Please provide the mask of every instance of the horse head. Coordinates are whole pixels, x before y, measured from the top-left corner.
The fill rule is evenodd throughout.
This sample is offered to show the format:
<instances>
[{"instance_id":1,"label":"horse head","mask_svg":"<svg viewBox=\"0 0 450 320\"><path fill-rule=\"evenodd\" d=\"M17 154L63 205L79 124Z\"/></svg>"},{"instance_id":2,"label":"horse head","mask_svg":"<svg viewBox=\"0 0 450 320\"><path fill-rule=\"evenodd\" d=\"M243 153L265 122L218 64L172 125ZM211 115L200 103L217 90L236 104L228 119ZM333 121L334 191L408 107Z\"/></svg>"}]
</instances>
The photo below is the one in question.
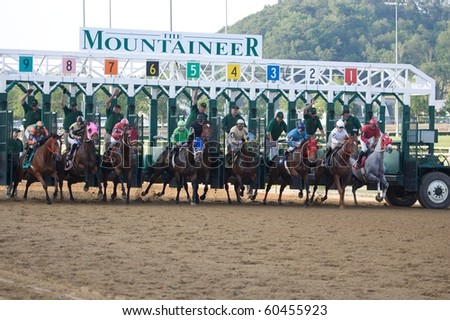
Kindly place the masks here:
<instances>
[{"instance_id":1,"label":"horse head","mask_svg":"<svg viewBox=\"0 0 450 320\"><path fill-rule=\"evenodd\" d=\"M385 133L386 134L382 134L377 145L377 148L379 144L379 146L381 151L386 151L389 153L393 152L392 151L392 140L389 136L389 135Z\"/></svg>"},{"instance_id":2,"label":"horse head","mask_svg":"<svg viewBox=\"0 0 450 320\"><path fill-rule=\"evenodd\" d=\"M358 139L356 135L352 135L345 138L343 147L342 147L344 154L351 156L358 153Z\"/></svg>"},{"instance_id":3,"label":"horse head","mask_svg":"<svg viewBox=\"0 0 450 320\"><path fill-rule=\"evenodd\" d=\"M205 121L202 126L202 132L201 139L205 142L209 141L212 138L213 134L213 128L211 122L207 121Z\"/></svg>"},{"instance_id":4,"label":"horse head","mask_svg":"<svg viewBox=\"0 0 450 320\"><path fill-rule=\"evenodd\" d=\"M85 142L96 141L97 141L99 137L99 133L98 126L93 122L89 122L86 127L85 131L86 133L86 137Z\"/></svg>"},{"instance_id":5,"label":"horse head","mask_svg":"<svg viewBox=\"0 0 450 320\"><path fill-rule=\"evenodd\" d=\"M53 158L57 161L61 161L61 136L56 134L51 133L45 142L44 145L47 151L50 152L52 158Z\"/></svg>"},{"instance_id":6,"label":"horse head","mask_svg":"<svg viewBox=\"0 0 450 320\"><path fill-rule=\"evenodd\" d=\"M127 130L126 141L127 145L129 146L132 152L133 153L137 153L138 147L138 141L139 143L138 137L139 139L138 131L136 127L130 127L128 131Z\"/></svg>"},{"instance_id":7,"label":"horse head","mask_svg":"<svg viewBox=\"0 0 450 320\"><path fill-rule=\"evenodd\" d=\"M314 163L317 162L318 158L317 159L318 145L317 139L309 138L311 139L306 140L306 141L303 146L304 148L304 153L305 151L304 158L306 158L310 163Z\"/></svg>"}]
</instances>

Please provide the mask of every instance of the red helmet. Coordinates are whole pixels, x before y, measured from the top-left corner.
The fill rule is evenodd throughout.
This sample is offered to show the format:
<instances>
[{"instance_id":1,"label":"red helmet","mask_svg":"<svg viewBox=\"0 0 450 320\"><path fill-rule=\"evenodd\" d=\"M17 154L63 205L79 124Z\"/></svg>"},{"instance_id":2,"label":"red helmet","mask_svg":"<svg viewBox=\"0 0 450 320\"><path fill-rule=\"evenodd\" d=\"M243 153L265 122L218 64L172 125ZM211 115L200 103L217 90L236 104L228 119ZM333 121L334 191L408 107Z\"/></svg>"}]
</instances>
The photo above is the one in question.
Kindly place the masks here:
<instances>
[{"instance_id":1,"label":"red helmet","mask_svg":"<svg viewBox=\"0 0 450 320\"><path fill-rule=\"evenodd\" d=\"M123 126L124 124L124 126L129 124L128 120L125 118L123 118L120 122Z\"/></svg>"},{"instance_id":2,"label":"red helmet","mask_svg":"<svg viewBox=\"0 0 450 320\"><path fill-rule=\"evenodd\" d=\"M370 119L369 124L372 125L376 126L378 122L377 121L375 118L371 118L373 119Z\"/></svg>"}]
</instances>

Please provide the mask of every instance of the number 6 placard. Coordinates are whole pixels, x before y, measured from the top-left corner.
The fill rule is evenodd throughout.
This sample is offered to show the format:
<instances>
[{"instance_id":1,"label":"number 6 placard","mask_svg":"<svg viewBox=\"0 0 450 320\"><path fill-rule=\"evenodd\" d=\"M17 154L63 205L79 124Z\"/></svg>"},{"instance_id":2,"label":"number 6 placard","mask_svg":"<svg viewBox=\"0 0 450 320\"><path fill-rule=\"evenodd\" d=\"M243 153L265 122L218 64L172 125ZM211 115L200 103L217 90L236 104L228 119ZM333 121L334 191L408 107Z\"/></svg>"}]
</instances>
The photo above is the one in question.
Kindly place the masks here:
<instances>
[{"instance_id":1,"label":"number 6 placard","mask_svg":"<svg viewBox=\"0 0 450 320\"><path fill-rule=\"evenodd\" d=\"M72 74L76 73L76 58L63 58L62 65L62 73L67 74Z\"/></svg>"}]
</instances>

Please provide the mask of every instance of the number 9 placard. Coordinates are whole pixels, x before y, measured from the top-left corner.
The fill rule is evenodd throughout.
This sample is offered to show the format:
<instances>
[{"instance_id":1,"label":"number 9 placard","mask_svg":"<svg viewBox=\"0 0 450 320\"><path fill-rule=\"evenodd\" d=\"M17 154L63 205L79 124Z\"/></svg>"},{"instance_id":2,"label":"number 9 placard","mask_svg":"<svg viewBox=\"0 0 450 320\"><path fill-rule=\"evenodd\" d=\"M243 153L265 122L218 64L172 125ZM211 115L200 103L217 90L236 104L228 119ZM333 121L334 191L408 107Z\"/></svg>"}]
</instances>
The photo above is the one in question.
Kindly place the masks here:
<instances>
[{"instance_id":1,"label":"number 9 placard","mask_svg":"<svg viewBox=\"0 0 450 320\"><path fill-rule=\"evenodd\" d=\"M20 56L19 59L19 72L32 72L33 68L33 57L31 56Z\"/></svg>"},{"instance_id":2,"label":"number 9 placard","mask_svg":"<svg viewBox=\"0 0 450 320\"><path fill-rule=\"evenodd\" d=\"M63 58L62 65L62 73L67 74L75 74L76 72L76 58Z\"/></svg>"}]
</instances>

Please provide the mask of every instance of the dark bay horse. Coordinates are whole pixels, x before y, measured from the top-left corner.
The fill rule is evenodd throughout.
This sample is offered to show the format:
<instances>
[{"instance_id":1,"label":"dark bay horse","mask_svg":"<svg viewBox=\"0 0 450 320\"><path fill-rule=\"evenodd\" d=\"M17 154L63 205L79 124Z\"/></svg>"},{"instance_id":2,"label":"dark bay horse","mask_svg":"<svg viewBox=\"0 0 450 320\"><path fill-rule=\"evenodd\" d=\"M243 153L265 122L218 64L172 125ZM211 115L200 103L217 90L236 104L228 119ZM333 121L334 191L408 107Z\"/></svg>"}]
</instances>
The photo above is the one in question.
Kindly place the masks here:
<instances>
[{"instance_id":1,"label":"dark bay horse","mask_svg":"<svg viewBox=\"0 0 450 320\"><path fill-rule=\"evenodd\" d=\"M323 202L327 199L328 191L333 184L335 184L340 196L340 208L343 209L345 205L344 201L345 189L350 181L352 173L351 157L358 152L358 143L357 136L350 136L344 140L343 146L331 155L331 168L323 166L318 166L316 172L315 178L316 182L313 194L311 198L313 198L314 194L317 189L317 185L322 176L326 174L329 177L325 188L325 195L321 198L321 202Z\"/></svg>"},{"instance_id":2,"label":"dark bay horse","mask_svg":"<svg viewBox=\"0 0 450 320\"><path fill-rule=\"evenodd\" d=\"M54 197L57 197L59 180L58 169L61 158L61 136L53 134L50 134L38 148L35 151L30 162L30 167L25 169L23 168L24 154L19 160L19 164L17 168L14 184L11 194L14 195L18 185L22 179L26 178L27 180L26 186L23 198L27 200L27 195L29 187L34 182L39 181L42 185L46 194L46 200L48 204L52 203L48 193L48 186L44 178L49 177L53 178L55 182L55 186Z\"/></svg>"},{"instance_id":3,"label":"dark bay horse","mask_svg":"<svg viewBox=\"0 0 450 320\"><path fill-rule=\"evenodd\" d=\"M117 196L117 186L120 182L121 185L122 199L123 197L128 205L130 201L130 191L132 183L133 173L134 167L137 162L138 146L139 148L138 133L137 128L131 126L123 135L119 145L112 149L110 157L103 155L102 160L101 167L103 178L103 201L106 201L106 193L108 182L108 177L111 172L113 173L113 192L110 199L114 200ZM125 191L124 182L124 178L127 185L127 191Z\"/></svg>"},{"instance_id":4,"label":"dark bay horse","mask_svg":"<svg viewBox=\"0 0 450 320\"><path fill-rule=\"evenodd\" d=\"M240 150L234 157L232 167L226 169L224 184L228 199L228 203L231 203L231 199L229 193L229 188L228 183L234 179L234 187L238 203L241 203L241 198L243 194L244 184L249 184L251 189L255 192L249 197L253 202L256 198L257 194L257 183L258 171L260 163L260 157L259 144L253 140L250 141L246 141L242 143Z\"/></svg>"},{"instance_id":5,"label":"dark bay horse","mask_svg":"<svg viewBox=\"0 0 450 320\"><path fill-rule=\"evenodd\" d=\"M290 182L292 177L302 177L303 179L306 192L305 206L308 206L310 202L309 193L309 178L308 176L310 167L315 166L317 159L317 152L318 148L316 139L307 139L291 153L287 157L283 156L276 156L271 162L271 167L269 173L269 178L263 203L266 204L267 195L273 184L275 184L280 177L282 180L279 193L278 204L282 205L282 194L285 188Z\"/></svg>"},{"instance_id":6,"label":"dark bay horse","mask_svg":"<svg viewBox=\"0 0 450 320\"><path fill-rule=\"evenodd\" d=\"M82 182L86 183L85 184L83 189L86 193L89 189L89 183L88 185L89 176L94 176L97 178L98 190L98 197L101 198L103 193L101 183L102 180L99 168L97 162L96 149L95 145L99 138L98 126L93 122L89 122L86 126L80 146L77 149L73 157L72 165L67 169L62 169L62 178L60 181L61 199L63 196L62 191L63 179L67 180L70 197L71 201L75 201L72 191L72 184ZM63 155L63 163L66 164L66 159L69 153L68 149Z\"/></svg>"},{"instance_id":7,"label":"dark bay horse","mask_svg":"<svg viewBox=\"0 0 450 320\"><path fill-rule=\"evenodd\" d=\"M392 139L386 134L382 134L377 143L372 153L365 159L364 164L360 169L355 169L352 165L352 171L354 179L355 180L352 186L352 190L354 198L354 203L357 204L356 194L356 190L365 185L373 183L377 183L377 194L376 199L379 203L385 198L387 190L389 186L384 174L385 170L384 165L384 152L392 153ZM353 166L355 161L351 161Z\"/></svg>"},{"instance_id":8,"label":"dark bay horse","mask_svg":"<svg viewBox=\"0 0 450 320\"><path fill-rule=\"evenodd\" d=\"M214 165L211 154L217 151L218 153L218 143L212 142L210 140L213 135L213 128L210 122L206 120L202 127L202 134L201 139L204 144L204 148L201 152L201 156L202 160L199 169L199 181L202 181L205 186L204 189L204 193L199 198L204 201L208 190L210 171ZM145 190L140 194L145 197L148 193L150 188L163 173L168 173L163 183L163 187L162 191L158 192L157 195L159 197L165 194L166 187L174 177L174 169L172 160L170 158L176 155L176 153L171 153L167 147L158 157L154 165L150 166L149 167L146 173L146 177L148 178L149 184ZM188 189L187 179L182 179L182 184L186 192L188 201L191 201L190 195Z\"/></svg>"}]
</instances>

